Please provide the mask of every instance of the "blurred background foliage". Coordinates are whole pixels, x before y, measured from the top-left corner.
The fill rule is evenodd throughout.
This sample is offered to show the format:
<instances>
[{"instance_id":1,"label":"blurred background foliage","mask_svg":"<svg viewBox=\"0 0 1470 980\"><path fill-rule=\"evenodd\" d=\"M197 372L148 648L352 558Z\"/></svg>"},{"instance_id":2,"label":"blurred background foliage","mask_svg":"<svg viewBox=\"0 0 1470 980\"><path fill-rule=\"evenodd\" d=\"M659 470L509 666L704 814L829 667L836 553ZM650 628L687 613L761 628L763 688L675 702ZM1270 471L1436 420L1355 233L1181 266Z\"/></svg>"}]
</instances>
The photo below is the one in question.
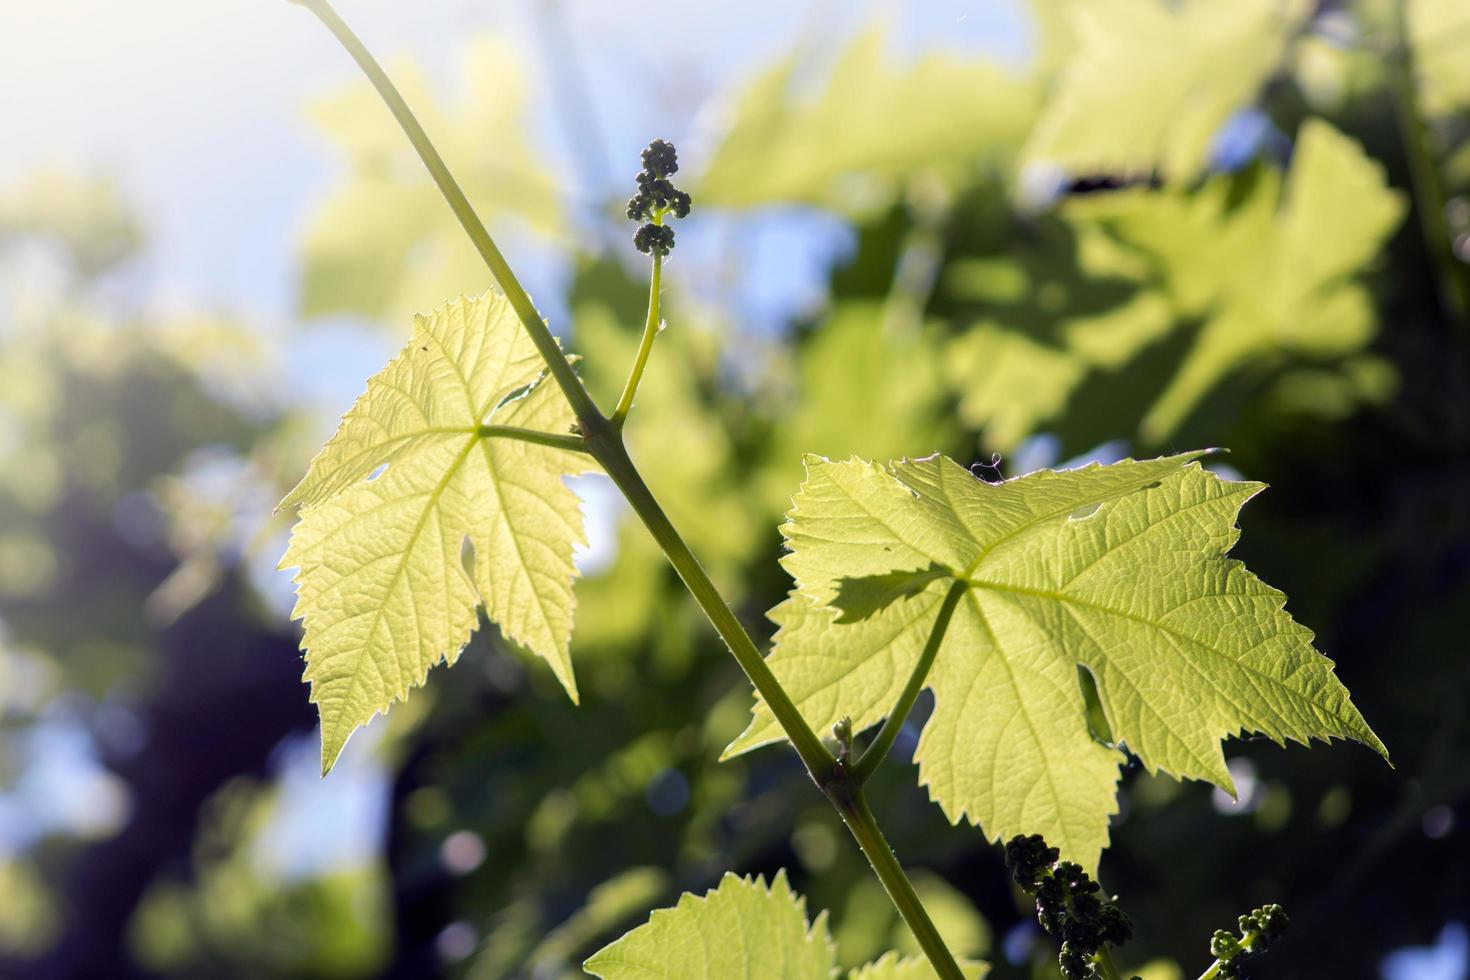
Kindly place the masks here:
<instances>
[{"instance_id":1,"label":"blurred background foliage","mask_svg":"<svg viewBox=\"0 0 1470 980\"><path fill-rule=\"evenodd\" d=\"M763 69L702 87L659 76L660 131L597 115L573 44L534 57L507 37L440 37L435 48L456 73L391 66L445 156L572 348L601 405L614 399L642 322L647 275L620 215L640 144L661 135L677 141L696 206L665 279L667 318L629 430L635 456L676 521L755 634L786 589L776 529L807 452L883 459L945 451L992 479L1048 465L1219 444L1229 470L1273 485L1246 510L1239 556L1288 597L1395 756L1392 770L1355 746L1280 749L1248 738L1226 746L1241 798L1130 771L1101 875L1139 927L1123 960L1151 980L1197 975L1211 931L1265 900L1285 903L1298 926L1259 971L1272 977L1464 978L1470 917L1470 659L1470 8L1456 0L1035 1L1015 9L1023 40L982 52L931 42L896 51L892 17L831 31L818 6ZM34 977L568 977L588 953L686 890L711 888L722 872L789 872L814 908L829 909L844 965L913 944L831 812L787 751L714 761L748 716L749 689L648 539L598 477L576 481L592 521L573 646L584 702L574 710L543 667L482 630L459 663L356 738L333 775L321 782L285 575L272 570L290 519L271 510L369 370L406 335L411 314L489 285L484 270L366 84L316 96L306 114L339 164L334 185L299 215L294 314L156 302L145 286L150 223L103 168L55 167L0 189L0 972ZM926 704L874 788L876 811L956 953L989 957L996 976L1052 977L1054 957L977 831L948 826L905 769ZM340 402L302 397L303 375L335 378ZM544 29L576 8L539 0L527 7ZM565 121L565 152L547 150L542 114ZM620 167L586 165L614 147Z\"/></svg>"}]
</instances>

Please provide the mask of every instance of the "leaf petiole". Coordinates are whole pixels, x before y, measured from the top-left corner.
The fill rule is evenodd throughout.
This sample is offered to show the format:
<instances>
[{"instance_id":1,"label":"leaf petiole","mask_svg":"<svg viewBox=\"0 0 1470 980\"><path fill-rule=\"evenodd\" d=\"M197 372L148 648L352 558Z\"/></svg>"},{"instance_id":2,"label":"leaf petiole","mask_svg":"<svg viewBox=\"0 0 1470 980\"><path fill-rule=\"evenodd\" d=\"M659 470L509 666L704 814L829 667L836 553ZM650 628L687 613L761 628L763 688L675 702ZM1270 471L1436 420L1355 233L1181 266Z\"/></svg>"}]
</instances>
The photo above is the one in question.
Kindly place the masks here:
<instances>
[{"instance_id":1,"label":"leaf petiole","mask_svg":"<svg viewBox=\"0 0 1470 980\"><path fill-rule=\"evenodd\" d=\"M858 759L852 770L852 778L860 785L869 779L884 759L894 743L923 687L956 607L970 585L966 580L956 580L951 586L944 599L925 646L911 673L907 683L874 740Z\"/></svg>"},{"instance_id":2,"label":"leaf petiole","mask_svg":"<svg viewBox=\"0 0 1470 980\"><path fill-rule=\"evenodd\" d=\"M574 452L591 454L584 440L580 435L551 433L514 426L487 424L482 424L474 431L479 438L504 438Z\"/></svg>"}]
</instances>

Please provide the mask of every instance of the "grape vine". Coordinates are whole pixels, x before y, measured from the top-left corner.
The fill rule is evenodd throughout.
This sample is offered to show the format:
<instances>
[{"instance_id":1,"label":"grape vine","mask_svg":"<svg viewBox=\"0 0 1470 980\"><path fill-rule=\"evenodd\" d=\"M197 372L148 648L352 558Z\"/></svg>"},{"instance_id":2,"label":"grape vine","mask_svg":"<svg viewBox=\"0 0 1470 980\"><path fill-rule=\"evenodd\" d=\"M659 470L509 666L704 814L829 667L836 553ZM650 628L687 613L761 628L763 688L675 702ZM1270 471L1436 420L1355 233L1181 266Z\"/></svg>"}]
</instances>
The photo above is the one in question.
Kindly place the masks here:
<instances>
[{"instance_id":1,"label":"grape vine","mask_svg":"<svg viewBox=\"0 0 1470 980\"><path fill-rule=\"evenodd\" d=\"M692 198L670 181L679 163L672 143L649 143L626 216L640 223L632 243L651 258L649 304L641 341L615 408L603 414L393 82L327 0L293 0L316 14L355 59L401 127L499 287L420 317L403 352L376 376L284 504L302 508L282 567L294 567L312 697L322 713L324 770L354 730L408 692L440 658L454 660L483 611L508 636L547 661L573 701L578 694L568 646L574 610L572 549L582 537L580 513L563 477L599 469L618 487L751 682L759 699L750 728L726 754L786 740L841 818L938 976L950 980L975 972L952 955L879 827L864 791L925 687L937 702L917 752L921 779L950 820L976 823L988 839L1005 839L1018 885L1035 897L1041 925L1062 941L1060 963L1066 977L1117 976L1109 953L1132 935L1128 919L1092 878L1106 835L1125 747L1148 768L1233 786L1219 742L1239 730L1259 731L1278 741L1347 738L1386 753L1306 631L1284 611L1285 598L1228 557L1239 508L1262 487L1223 479L1200 465L1207 451L987 482L942 454L884 463L811 457L783 531L795 590L771 615L780 628L766 658L660 506L623 439L662 320L663 270L676 236L665 220L689 214ZM659 939L636 930L588 962L597 975L611 978L661 944L680 950L746 907L789 928L791 946L825 977L824 942L785 883L735 879L650 921ZM1217 934L1210 976L1229 976L1285 924L1277 908L1242 918L1240 938ZM1077 670L1091 674L1114 741L1104 745L1091 734ZM764 954L755 936L718 970L749 969ZM914 967L886 956L853 975L876 978ZM464 540L473 544L473 569L460 567ZM865 748L857 733L882 723ZM831 727L837 751L816 734Z\"/></svg>"}]
</instances>

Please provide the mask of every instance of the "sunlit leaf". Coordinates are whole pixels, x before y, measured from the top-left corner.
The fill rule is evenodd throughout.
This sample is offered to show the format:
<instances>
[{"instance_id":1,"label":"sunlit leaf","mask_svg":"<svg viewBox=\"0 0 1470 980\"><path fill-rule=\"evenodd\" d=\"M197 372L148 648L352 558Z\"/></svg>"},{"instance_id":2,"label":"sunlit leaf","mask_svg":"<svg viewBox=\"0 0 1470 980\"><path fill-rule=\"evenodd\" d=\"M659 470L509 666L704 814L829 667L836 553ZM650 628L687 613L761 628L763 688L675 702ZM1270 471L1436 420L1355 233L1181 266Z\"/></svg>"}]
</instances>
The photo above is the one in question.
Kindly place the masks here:
<instances>
[{"instance_id":1,"label":"sunlit leaf","mask_svg":"<svg viewBox=\"0 0 1470 980\"><path fill-rule=\"evenodd\" d=\"M1207 162L1212 138L1233 112L1251 103L1281 60L1287 44L1310 8L1300 0L1236 0L1230 3L1191 0L1173 5L1159 0L1092 0L1071 6L1075 48L1025 150L1026 160L1056 165L1073 174L1161 174L1170 180L1189 181L1200 173Z\"/></svg>"},{"instance_id":2,"label":"sunlit leaf","mask_svg":"<svg viewBox=\"0 0 1470 980\"><path fill-rule=\"evenodd\" d=\"M545 658L574 701L577 696L568 650L573 608L573 547L584 539L579 503L561 477L589 469L586 457L504 436L497 426L565 434L574 418L561 392L542 379L542 361L502 295L492 292L476 300L461 299L417 320L409 345L375 377L283 504L304 506L280 567L298 567L296 617L304 621L308 680L321 713L324 768L329 768L351 732L422 682L434 662L455 659L477 623L479 605L507 637ZM474 554L471 565L461 555L467 541Z\"/></svg>"},{"instance_id":3,"label":"sunlit leaf","mask_svg":"<svg viewBox=\"0 0 1470 980\"><path fill-rule=\"evenodd\" d=\"M918 171L963 172L985 159L1003 160L1013 155L1031 121L1036 100L1035 84L988 62L932 52L907 65L884 52L884 31L870 28L844 48L821 86L809 86L806 69L814 62L807 51L792 54L752 82L734 105L729 122L700 179L695 200L714 206L745 207L774 203L832 203L837 179L849 173L903 179Z\"/></svg>"},{"instance_id":4,"label":"sunlit leaf","mask_svg":"<svg viewBox=\"0 0 1470 980\"><path fill-rule=\"evenodd\" d=\"M1383 168L1352 141L1318 119L1303 125L1285 184L1273 169L1258 170L1242 195L1238 183L1223 178L1209 183L1196 194L1138 190L1098 196L1078 205L1151 258L1180 315L1205 319L1193 349L1141 424L1146 437L1157 441L1168 436L1210 388L1232 371L1253 360L1285 353L1322 359L1357 352L1369 341L1377 327L1372 297L1354 278L1369 265L1403 217L1402 196L1388 186Z\"/></svg>"},{"instance_id":5,"label":"sunlit leaf","mask_svg":"<svg viewBox=\"0 0 1470 980\"><path fill-rule=\"evenodd\" d=\"M900 570L858 578L847 578L840 581L837 595L831 604L843 613L838 621L845 623L866 619L897 601L918 595L929 583L952 576L950 570L932 563L929 567L912 570Z\"/></svg>"},{"instance_id":6,"label":"sunlit leaf","mask_svg":"<svg viewBox=\"0 0 1470 980\"><path fill-rule=\"evenodd\" d=\"M813 457L784 531L791 553L783 560L798 588L772 615L779 627L769 664L809 721L822 731L846 714L858 728L879 722L894 702L927 638L948 583L941 580L857 623L843 626L837 608L844 579L938 564L972 584L957 608L928 681L936 703L916 750L920 779L950 819L969 818L991 838L1039 832L1071 858L1092 868L1106 842L1122 752L1092 739L1078 669L1093 675L1112 734L1149 768L1233 788L1219 740L1240 731L1262 732L1275 740L1348 737L1384 751L1305 630L1284 613L1284 597L1225 555L1237 538L1236 512L1262 485L1224 481L1201 468L1194 454L1036 474L998 484L985 483L943 456L882 466L857 460L837 463ZM766 706L758 704L751 726L726 752L731 755L782 738Z\"/></svg>"},{"instance_id":7,"label":"sunlit leaf","mask_svg":"<svg viewBox=\"0 0 1470 980\"><path fill-rule=\"evenodd\" d=\"M655 910L648 921L591 956L583 968L602 980L729 980L775 978L786 980L830 980L837 972L836 949L829 936L825 911L809 924L804 899L794 893L781 870L768 886L763 878L742 878L727 872L717 888L701 896L685 893L674 908ZM888 953L875 962L848 974L849 980L931 980L936 975L926 960ZM985 971L983 964L965 963L962 967L968 980L977 980Z\"/></svg>"}]
</instances>

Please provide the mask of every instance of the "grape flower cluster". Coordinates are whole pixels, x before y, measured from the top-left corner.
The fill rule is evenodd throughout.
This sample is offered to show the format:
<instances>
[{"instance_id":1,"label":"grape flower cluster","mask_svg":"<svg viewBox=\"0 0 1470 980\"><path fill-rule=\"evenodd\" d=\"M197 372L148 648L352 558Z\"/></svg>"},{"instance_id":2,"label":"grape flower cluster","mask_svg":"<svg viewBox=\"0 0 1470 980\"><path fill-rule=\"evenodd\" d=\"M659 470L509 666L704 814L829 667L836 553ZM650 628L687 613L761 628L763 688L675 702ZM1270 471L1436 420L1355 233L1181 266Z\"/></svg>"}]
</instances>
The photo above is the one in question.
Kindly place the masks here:
<instances>
[{"instance_id":1,"label":"grape flower cluster","mask_svg":"<svg viewBox=\"0 0 1470 980\"><path fill-rule=\"evenodd\" d=\"M643 168L637 176L638 192L628 202L626 213L630 220L645 222L634 234L634 245L644 253L667 256L674 245L674 230L661 222L666 213L682 219L689 213L691 201L689 194L675 187L668 178L678 170L676 149L670 142L656 138L641 153Z\"/></svg>"},{"instance_id":2,"label":"grape flower cluster","mask_svg":"<svg viewBox=\"0 0 1470 980\"><path fill-rule=\"evenodd\" d=\"M1051 935L1062 941L1058 962L1063 976L1069 980L1090 980L1100 976L1094 957L1105 944L1119 946L1132 939L1132 923L1117 905L1099 895L1100 887L1075 862L1058 861L1059 849L1048 846L1041 835L1015 836L1005 847L1006 861L1018 886L1035 898L1039 924Z\"/></svg>"},{"instance_id":3,"label":"grape flower cluster","mask_svg":"<svg viewBox=\"0 0 1470 980\"><path fill-rule=\"evenodd\" d=\"M1263 951L1286 931L1291 921L1279 904L1268 904L1238 918L1239 937L1223 929L1215 931L1210 942L1210 952L1218 962L1215 976L1229 980L1243 976L1243 965L1247 959Z\"/></svg>"}]
</instances>

